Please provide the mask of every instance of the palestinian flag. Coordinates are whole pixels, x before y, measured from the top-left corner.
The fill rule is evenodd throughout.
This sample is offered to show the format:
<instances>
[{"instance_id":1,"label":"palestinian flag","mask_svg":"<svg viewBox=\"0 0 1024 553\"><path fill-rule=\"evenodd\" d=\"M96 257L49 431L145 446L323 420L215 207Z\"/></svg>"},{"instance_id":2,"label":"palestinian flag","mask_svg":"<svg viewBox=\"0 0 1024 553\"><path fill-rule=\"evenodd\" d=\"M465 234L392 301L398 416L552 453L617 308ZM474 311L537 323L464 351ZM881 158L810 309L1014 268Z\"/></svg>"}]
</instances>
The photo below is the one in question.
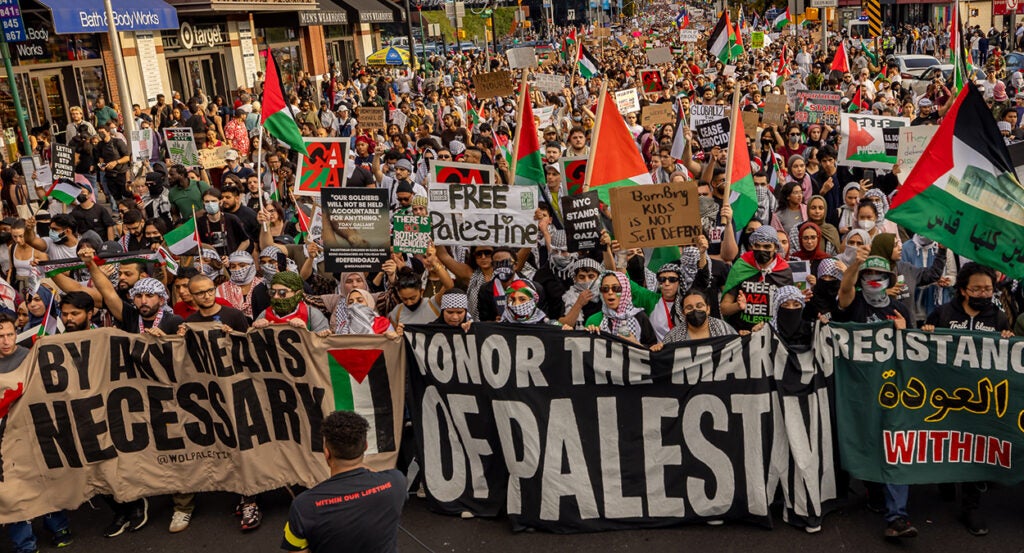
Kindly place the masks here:
<instances>
[{"instance_id":1,"label":"palestinian flag","mask_svg":"<svg viewBox=\"0 0 1024 553\"><path fill-rule=\"evenodd\" d=\"M610 205L609 192L611 188L644 184L653 184L653 180L634 139L615 103L610 94L606 92L604 98L600 99L597 116L597 124L594 130L594 137L588 169L591 190L596 190L602 202Z\"/></svg>"},{"instance_id":2,"label":"palestinian flag","mask_svg":"<svg viewBox=\"0 0 1024 553\"><path fill-rule=\"evenodd\" d=\"M600 69L596 61L586 48L581 43L577 58L580 74L585 78L589 79L600 73Z\"/></svg>"},{"instance_id":3,"label":"palestinian flag","mask_svg":"<svg viewBox=\"0 0 1024 553\"><path fill-rule=\"evenodd\" d=\"M382 350L370 349L328 349L327 354L334 401L334 410L354 412L363 416L369 423L370 428L367 433L367 455L397 451L394 424L394 408L392 404L391 386L384 354Z\"/></svg>"},{"instance_id":4,"label":"palestinian flag","mask_svg":"<svg viewBox=\"0 0 1024 553\"><path fill-rule=\"evenodd\" d=\"M844 73L850 72L850 68L846 52L845 41L844 39L840 44L832 61L830 68L833 71L838 71Z\"/></svg>"},{"instance_id":5,"label":"palestinian flag","mask_svg":"<svg viewBox=\"0 0 1024 553\"><path fill-rule=\"evenodd\" d=\"M729 38L730 46L730 59L735 59L744 54L743 41L739 22L732 28L730 28L730 34Z\"/></svg>"},{"instance_id":6,"label":"palestinian flag","mask_svg":"<svg viewBox=\"0 0 1024 553\"><path fill-rule=\"evenodd\" d=\"M16 342L21 342L25 340L31 340L33 343L41 337L54 335L64 332L64 326L60 318L54 315L52 310L53 306L53 295L51 294L43 319L40 324L22 331L16 338Z\"/></svg>"},{"instance_id":7,"label":"palestinian flag","mask_svg":"<svg viewBox=\"0 0 1024 553\"><path fill-rule=\"evenodd\" d=\"M517 149L514 153L515 159L513 181L516 185L546 186L546 180L541 147L533 114L528 85L524 84L519 100L522 104L522 114L516 130L517 135L513 146Z\"/></svg>"},{"instance_id":8,"label":"palestinian flag","mask_svg":"<svg viewBox=\"0 0 1024 553\"><path fill-rule=\"evenodd\" d=\"M723 63L728 63L730 56L730 36L732 32L729 23L728 11L724 10L716 25L709 36L707 44L710 53Z\"/></svg>"},{"instance_id":9,"label":"palestinian flag","mask_svg":"<svg viewBox=\"0 0 1024 553\"><path fill-rule=\"evenodd\" d=\"M568 61L571 55L576 55L578 42L577 38L576 29L574 29L563 39L562 46L561 57L563 61Z\"/></svg>"},{"instance_id":10,"label":"palestinian flag","mask_svg":"<svg viewBox=\"0 0 1024 553\"><path fill-rule=\"evenodd\" d=\"M60 202L66 205L71 205L76 199L78 195L83 191L81 187L75 183L62 178L53 183L46 193L47 196Z\"/></svg>"},{"instance_id":11,"label":"palestinian flag","mask_svg":"<svg viewBox=\"0 0 1024 553\"><path fill-rule=\"evenodd\" d=\"M862 95L860 87L858 87L847 108L847 112L852 113L858 113L864 108Z\"/></svg>"},{"instance_id":12,"label":"palestinian flag","mask_svg":"<svg viewBox=\"0 0 1024 553\"><path fill-rule=\"evenodd\" d=\"M774 192L779 182L782 182L787 176L785 171L780 164L778 156L774 153L774 148L770 146L769 150L770 162L765 163L767 175L767 181L769 189Z\"/></svg>"},{"instance_id":13,"label":"palestinian flag","mask_svg":"<svg viewBox=\"0 0 1024 553\"><path fill-rule=\"evenodd\" d=\"M307 146L303 140L298 127L283 94L283 88L277 69L273 53L268 50L266 57L266 67L261 115L261 123L268 132L274 137L290 146L292 150L305 154Z\"/></svg>"},{"instance_id":14,"label":"palestinian flag","mask_svg":"<svg viewBox=\"0 0 1024 553\"><path fill-rule=\"evenodd\" d=\"M129 263L144 263L162 262L159 253L146 250L136 252L120 253L94 257L94 262L98 265ZM78 258L68 258L39 262L37 266L40 272L48 278L71 271L86 270L86 265Z\"/></svg>"},{"instance_id":15,"label":"palestinian flag","mask_svg":"<svg viewBox=\"0 0 1024 553\"><path fill-rule=\"evenodd\" d=\"M192 250L199 247L201 241L197 229L195 217L192 217L165 235L165 241L170 252L176 255L183 255Z\"/></svg>"},{"instance_id":16,"label":"palestinian flag","mask_svg":"<svg viewBox=\"0 0 1024 553\"><path fill-rule=\"evenodd\" d=\"M561 158L559 161L562 167L563 182L567 191L569 196L575 196L582 193L585 180L588 158L580 157L578 158Z\"/></svg>"},{"instance_id":17,"label":"palestinian flag","mask_svg":"<svg viewBox=\"0 0 1024 553\"><path fill-rule=\"evenodd\" d=\"M962 39L962 31L960 27L960 16L957 4L951 11L950 19L950 56L949 61L953 66L953 87L954 93L962 89L964 84L969 81L969 76L973 69L973 61L967 46Z\"/></svg>"},{"instance_id":18,"label":"palestinian flag","mask_svg":"<svg viewBox=\"0 0 1024 553\"><path fill-rule=\"evenodd\" d=\"M772 24L772 28L776 31L780 31L787 26L791 24L793 20L791 18L789 9L787 8L784 12L778 15L774 20Z\"/></svg>"},{"instance_id":19,"label":"palestinian flag","mask_svg":"<svg viewBox=\"0 0 1024 553\"><path fill-rule=\"evenodd\" d=\"M878 61L877 56L866 47L866 42L863 40L861 40L861 49L862 51L870 61L871 65L878 66Z\"/></svg>"},{"instance_id":20,"label":"palestinian flag","mask_svg":"<svg viewBox=\"0 0 1024 553\"><path fill-rule=\"evenodd\" d=\"M744 127L741 115L738 111L733 114L732 129L730 133L730 143L729 155L733 157L732 172L730 179L730 204L733 210L734 228L743 229L756 212L758 207L757 195L751 172L751 166Z\"/></svg>"},{"instance_id":21,"label":"palestinian flag","mask_svg":"<svg viewBox=\"0 0 1024 553\"><path fill-rule=\"evenodd\" d=\"M793 283L792 270L785 259L780 256L776 256L775 264L770 272L764 273L759 269L755 260L753 251L747 251L734 262L729 272L724 286L722 290L726 293L744 289L744 283L749 281L756 284L766 283L775 288ZM767 322L771 319L772 293L765 294L757 291L757 293L747 293L747 310L738 313L738 319L751 326L761 322Z\"/></svg>"},{"instance_id":22,"label":"palestinian flag","mask_svg":"<svg viewBox=\"0 0 1024 553\"><path fill-rule=\"evenodd\" d=\"M914 232L932 239L958 254L1007 274L1012 279L1024 278L1024 257L1021 246L1024 242L1024 189L1015 174L1015 169L1003 139L980 92L974 86L966 86L959 93L935 134L894 198L887 217Z\"/></svg>"},{"instance_id":23,"label":"palestinian flag","mask_svg":"<svg viewBox=\"0 0 1024 553\"><path fill-rule=\"evenodd\" d=\"M294 244L302 244L305 242L311 227L311 217L305 214L304 210L299 207L296 211L297 223L297 227L299 231L294 238Z\"/></svg>"},{"instance_id":24,"label":"palestinian flag","mask_svg":"<svg viewBox=\"0 0 1024 553\"><path fill-rule=\"evenodd\" d=\"M499 155L505 159L510 167L512 164L512 154L509 143L508 137L504 135L499 136L492 128L491 134L496 148Z\"/></svg>"},{"instance_id":25,"label":"palestinian flag","mask_svg":"<svg viewBox=\"0 0 1024 553\"><path fill-rule=\"evenodd\" d=\"M172 254L162 246L159 246L156 252L167 271L173 275L177 275L179 264Z\"/></svg>"},{"instance_id":26,"label":"palestinian flag","mask_svg":"<svg viewBox=\"0 0 1024 553\"><path fill-rule=\"evenodd\" d=\"M480 122L480 118L479 114L472 105L469 97L467 95L466 102L466 121L467 129L470 133Z\"/></svg>"}]
</instances>

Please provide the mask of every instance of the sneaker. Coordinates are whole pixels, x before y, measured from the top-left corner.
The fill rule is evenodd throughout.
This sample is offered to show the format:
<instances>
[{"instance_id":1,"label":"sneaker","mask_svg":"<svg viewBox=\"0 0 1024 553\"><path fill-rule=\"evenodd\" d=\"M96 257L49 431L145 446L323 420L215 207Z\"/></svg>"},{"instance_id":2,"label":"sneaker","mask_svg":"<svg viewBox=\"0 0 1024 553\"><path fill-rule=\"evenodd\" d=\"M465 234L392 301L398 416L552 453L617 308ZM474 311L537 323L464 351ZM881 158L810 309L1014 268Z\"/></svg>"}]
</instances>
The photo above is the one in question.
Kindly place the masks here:
<instances>
[{"instance_id":1,"label":"sneaker","mask_svg":"<svg viewBox=\"0 0 1024 553\"><path fill-rule=\"evenodd\" d=\"M103 535L108 538L112 538L120 535L126 531L131 526L131 521L127 515L121 514L117 514L115 518L105 530Z\"/></svg>"},{"instance_id":2,"label":"sneaker","mask_svg":"<svg viewBox=\"0 0 1024 553\"><path fill-rule=\"evenodd\" d=\"M169 526L169 533L176 533L184 531L190 524L191 513L189 513L178 511L174 511L172 515L172 519Z\"/></svg>"},{"instance_id":3,"label":"sneaker","mask_svg":"<svg viewBox=\"0 0 1024 553\"><path fill-rule=\"evenodd\" d=\"M424 499L426 498L426 493L425 488L423 484L421 484L417 489L416 493L415 494L417 498Z\"/></svg>"},{"instance_id":4,"label":"sneaker","mask_svg":"<svg viewBox=\"0 0 1024 553\"><path fill-rule=\"evenodd\" d=\"M463 519L470 519L474 518L474 514L472 512L466 511L462 511L459 516Z\"/></svg>"},{"instance_id":5,"label":"sneaker","mask_svg":"<svg viewBox=\"0 0 1024 553\"><path fill-rule=\"evenodd\" d=\"M899 517L889 522L884 534L886 538L910 538L918 536L918 530L905 518Z\"/></svg>"},{"instance_id":6,"label":"sneaker","mask_svg":"<svg viewBox=\"0 0 1024 553\"><path fill-rule=\"evenodd\" d=\"M987 535L989 531L987 524L983 518L979 513L977 509L969 509L962 512L961 519L970 534L974 536L979 537Z\"/></svg>"},{"instance_id":7,"label":"sneaker","mask_svg":"<svg viewBox=\"0 0 1024 553\"><path fill-rule=\"evenodd\" d=\"M148 520L148 500L145 498L141 498L141 507L132 510L129 516L130 524L130 531L134 532L139 530L147 524Z\"/></svg>"},{"instance_id":8,"label":"sneaker","mask_svg":"<svg viewBox=\"0 0 1024 553\"><path fill-rule=\"evenodd\" d=\"M810 534L814 534L819 533L822 529L823 528L819 525L813 526L807 525L804 529L806 533Z\"/></svg>"},{"instance_id":9,"label":"sneaker","mask_svg":"<svg viewBox=\"0 0 1024 553\"><path fill-rule=\"evenodd\" d=\"M235 507L235 516L242 517L242 512L244 507L248 501L248 498L244 496L240 496L238 501Z\"/></svg>"},{"instance_id":10,"label":"sneaker","mask_svg":"<svg viewBox=\"0 0 1024 553\"><path fill-rule=\"evenodd\" d=\"M241 510L241 531L248 531L259 527L262 520L262 514L257 503L254 501L249 501L244 504Z\"/></svg>"},{"instance_id":11,"label":"sneaker","mask_svg":"<svg viewBox=\"0 0 1024 553\"><path fill-rule=\"evenodd\" d=\"M53 547L60 548L71 545L72 541L73 541L70 529L66 528L54 534L51 541Z\"/></svg>"}]
</instances>

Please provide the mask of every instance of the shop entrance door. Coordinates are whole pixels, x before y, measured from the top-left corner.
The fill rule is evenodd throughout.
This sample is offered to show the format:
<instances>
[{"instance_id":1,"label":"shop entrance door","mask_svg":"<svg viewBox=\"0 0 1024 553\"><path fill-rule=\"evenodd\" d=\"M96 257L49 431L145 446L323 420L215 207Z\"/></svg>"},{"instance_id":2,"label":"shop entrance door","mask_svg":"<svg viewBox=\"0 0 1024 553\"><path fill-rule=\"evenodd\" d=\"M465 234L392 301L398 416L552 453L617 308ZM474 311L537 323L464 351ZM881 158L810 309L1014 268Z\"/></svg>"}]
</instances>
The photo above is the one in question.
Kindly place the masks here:
<instances>
[{"instance_id":1,"label":"shop entrance door","mask_svg":"<svg viewBox=\"0 0 1024 553\"><path fill-rule=\"evenodd\" d=\"M212 99L215 95L226 93L222 88L225 84L220 80L221 73L220 60L211 55L202 55L198 56L190 56L169 60L171 81L176 90L181 91L183 101L187 102L190 98L196 95L197 90L201 89L208 99Z\"/></svg>"},{"instance_id":2,"label":"shop entrance door","mask_svg":"<svg viewBox=\"0 0 1024 553\"><path fill-rule=\"evenodd\" d=\"M51 128L51 134L56 135L64 130L68 122L68 108L66 91L63 75L59 69L49 71L34 71L30 73L21 75L19 79L21 90L27 92L29 97L29 119L33 128L46 125Z\"/></svg>"}]
</instances>

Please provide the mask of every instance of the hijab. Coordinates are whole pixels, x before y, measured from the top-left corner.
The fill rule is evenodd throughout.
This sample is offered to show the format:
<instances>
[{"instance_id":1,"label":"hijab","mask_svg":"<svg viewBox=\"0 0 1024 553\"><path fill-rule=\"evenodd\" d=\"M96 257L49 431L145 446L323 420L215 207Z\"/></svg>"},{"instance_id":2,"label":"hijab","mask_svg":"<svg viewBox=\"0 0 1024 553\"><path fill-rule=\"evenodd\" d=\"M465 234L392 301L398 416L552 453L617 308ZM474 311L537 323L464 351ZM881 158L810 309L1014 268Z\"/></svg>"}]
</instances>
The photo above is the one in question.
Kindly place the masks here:
<instances>
[{"instance_id":1,"label":"hijab","mask_svg":"<svg viewBox=\"0 0 1024 553\"><path fill-rule=\"evenodd\" d=\"M641 332L640 325L635 316L643 310L633 305L629 279L623 272L605 271L599 278L599 282L603 282L608 275L614 275L622 291L619 297L619 306L613 310L603 303L602 309L603 319L600 325L600 330L615 334L619 334L624 328L639 340Z\"/></svg>"},{"instance_id":2,"label":"hijab","mask_svg":"<svg viewBox=\"0 0 1024 553\"><path fill-rule=\"evenodd\" d=\"M809 221L799 225L798 230L797 239L799 246L792 255L792 257L808 261L818 261L829 257L824 251L822 247L823 238L821 227ZM809 250L805 249L802 239L803 233L810 228L816 232L817 236L813 249Z\"/></svg>"}]
</instances>

